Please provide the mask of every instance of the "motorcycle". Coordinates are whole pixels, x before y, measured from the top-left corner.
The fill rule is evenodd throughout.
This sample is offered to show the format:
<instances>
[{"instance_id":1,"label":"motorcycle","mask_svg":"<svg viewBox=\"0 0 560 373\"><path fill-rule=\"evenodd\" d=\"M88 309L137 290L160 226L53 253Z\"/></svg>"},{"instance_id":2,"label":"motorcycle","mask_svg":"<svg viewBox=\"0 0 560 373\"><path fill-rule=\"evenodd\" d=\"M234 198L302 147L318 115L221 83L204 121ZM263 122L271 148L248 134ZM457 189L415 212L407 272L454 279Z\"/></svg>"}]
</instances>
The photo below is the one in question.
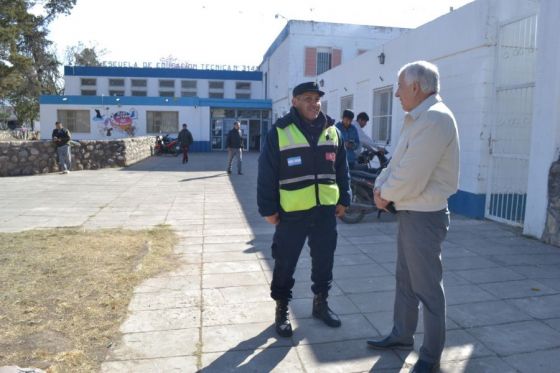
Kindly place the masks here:
<instances>
[{"instance_id":1,"label":"motorcycle","mask_svg":"<svg viewBox=\"0 0 560 373\"><path fill-rule=\"evenodd\" d=\"M366 214L372 213L378 211L378 218L382 212L375 207L373 192L375 184L375 180L382 170L387 167L389 160L387 157L388 151L382 147L373 148L365 145L364 149L358 157L356 165L350 172L352 197L351 203L341 220L349 224L354 224L360 222ZM371 163L376 156L379 162L379 167L372 167ZM392 203L388 207L389 212L395 212Z\"/></svg>"},{"instance_id":2,"label":"motorcycle","mask_svg":"<svg viewBox=\"0 0 560 373\"><path fill-rule=\"evenodd\" d=\"M171 137L168 134L163 136L159 135L156 137L155 152L156 155L167 154L171 154L177 157L180 153L180 147L178 141L178 139Z\"/></svg>"}]
</instances>

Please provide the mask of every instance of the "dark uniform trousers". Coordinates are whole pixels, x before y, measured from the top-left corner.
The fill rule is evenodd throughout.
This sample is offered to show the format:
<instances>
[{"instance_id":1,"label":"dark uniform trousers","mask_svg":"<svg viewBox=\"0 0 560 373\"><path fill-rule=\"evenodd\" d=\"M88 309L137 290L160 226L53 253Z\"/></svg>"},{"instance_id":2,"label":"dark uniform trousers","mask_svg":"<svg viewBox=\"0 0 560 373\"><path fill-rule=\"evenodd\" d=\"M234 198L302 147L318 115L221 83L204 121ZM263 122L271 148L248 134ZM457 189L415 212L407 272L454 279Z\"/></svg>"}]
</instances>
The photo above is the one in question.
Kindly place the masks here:
<instances>
[{"instance_id":1,"label":"dark uniform trousers","mask_svg":"<svg viewBox=\"0 0 560 373\"><path fill-rule=\"evenodd\" d=\"M331 286L334 255L337 239L335 206L317 206L306 212L280 214L280 221L276 228L272 245L272 255L275 260L271 290L271 297L276 300L289 300L292 296L292 291L295 281L293 277L300 254L307 238L312 261L311 278L313 283L311 289L314 294L321 293L327 295Z\"/></svg>"}]
</instances>

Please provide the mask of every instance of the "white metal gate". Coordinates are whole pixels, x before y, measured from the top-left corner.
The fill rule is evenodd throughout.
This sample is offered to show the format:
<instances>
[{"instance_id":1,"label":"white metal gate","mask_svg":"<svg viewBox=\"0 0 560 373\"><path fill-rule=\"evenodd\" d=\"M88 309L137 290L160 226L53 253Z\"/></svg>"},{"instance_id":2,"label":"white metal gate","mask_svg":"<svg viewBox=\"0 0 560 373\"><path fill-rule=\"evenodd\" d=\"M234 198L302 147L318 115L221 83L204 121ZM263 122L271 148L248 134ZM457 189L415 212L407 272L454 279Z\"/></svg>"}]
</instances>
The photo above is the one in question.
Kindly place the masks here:
<instances>
[{"instance_id":1,"label":"white metal gate","mask_svg":"<svg viewBox=\"0 0 560 373\"><path fill-rule=\"evenodd\" d=\"M536 29L537 17L534 15L501 25L499 30L496 72L495 120L493 124L489 141L490 159L488 185L486 200L486 218L522 227L525 213L528 178L528 170L531 136L533 99L536 53Z\"/></svg>"}]
</instances>

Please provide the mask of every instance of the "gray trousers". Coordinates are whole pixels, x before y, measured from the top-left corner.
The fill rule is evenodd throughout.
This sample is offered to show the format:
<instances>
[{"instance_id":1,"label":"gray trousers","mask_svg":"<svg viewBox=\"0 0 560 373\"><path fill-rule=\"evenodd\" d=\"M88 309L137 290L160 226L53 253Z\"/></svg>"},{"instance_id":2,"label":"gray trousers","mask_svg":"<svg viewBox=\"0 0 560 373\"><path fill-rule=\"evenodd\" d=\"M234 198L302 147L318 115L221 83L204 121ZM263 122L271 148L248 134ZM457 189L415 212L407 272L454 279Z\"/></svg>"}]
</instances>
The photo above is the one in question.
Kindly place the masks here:
<instances>
[{"instance_id":1,"label":"gray trousers","mask_svg":"<svg viewBox=\"0 0 560 373\"><path fill-rule=\"evenodd\" d=\"M68 145L65 145L57 147L57 151L59 166L60 171L70 170L71 168L71 155L70 146Z\"/></svg>"},{"instance_id":2,"label":"gray trousers","mask_svg":"<svg viewBox=\"0 0 560 373\"><path fill-rule=\"evenodd\" d=\"M397 212L398 228L398 252L396 270L396 292L394 308L394 325L392 333L394 338L405 343L411 343L417 327L419 311L419 302L423 304L424 340L420 352L420 359L433 363L440 361L445 342L446 326L446 307L442 276L441 245L445 238L449 227L449 211L445 210L430 212L401 211Z\"/></svg>"},{"instance_id":3,"label":"gray trousers","mask_svg":"<svg viewBox=\"0 0 560 373\"><path fill-rule=\"evenodd\" d=\"M240 148L228 148L228 158L227 171L231 173L233 159L237 156L237 169L238 173L242 173L242 149Z\"/></svg>"}]
</instances>

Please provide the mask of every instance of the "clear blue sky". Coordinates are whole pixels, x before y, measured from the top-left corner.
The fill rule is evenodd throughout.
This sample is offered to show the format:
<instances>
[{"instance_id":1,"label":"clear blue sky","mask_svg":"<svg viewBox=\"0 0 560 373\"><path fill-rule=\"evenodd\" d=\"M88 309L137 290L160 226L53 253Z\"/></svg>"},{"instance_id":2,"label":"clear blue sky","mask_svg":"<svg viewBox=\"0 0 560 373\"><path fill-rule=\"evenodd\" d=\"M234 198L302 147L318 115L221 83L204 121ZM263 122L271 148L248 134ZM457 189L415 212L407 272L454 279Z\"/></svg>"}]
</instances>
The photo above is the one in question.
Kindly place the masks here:
<instances>
[{"instance_id":1,"label":"clear blue sky","mask_svg":"<svg viewBox=\"0 0 560 373\"><path fill-rule=\"evenodd\" d=\"M202 64L258 65L267 49L285 25L287 19L294 19L415 28L448 12L450 7L459 8L473 0L356 0L332 1L304 0L167 0L151 1L125 0L78 0L70 15L57 18L50 26L50 39L54 41L61 61L67 47L82 42L88 45L94 45L108 52L100 59L108 61L154 62L171 55L183 62Z\"/></svg>"}]
</instances>

